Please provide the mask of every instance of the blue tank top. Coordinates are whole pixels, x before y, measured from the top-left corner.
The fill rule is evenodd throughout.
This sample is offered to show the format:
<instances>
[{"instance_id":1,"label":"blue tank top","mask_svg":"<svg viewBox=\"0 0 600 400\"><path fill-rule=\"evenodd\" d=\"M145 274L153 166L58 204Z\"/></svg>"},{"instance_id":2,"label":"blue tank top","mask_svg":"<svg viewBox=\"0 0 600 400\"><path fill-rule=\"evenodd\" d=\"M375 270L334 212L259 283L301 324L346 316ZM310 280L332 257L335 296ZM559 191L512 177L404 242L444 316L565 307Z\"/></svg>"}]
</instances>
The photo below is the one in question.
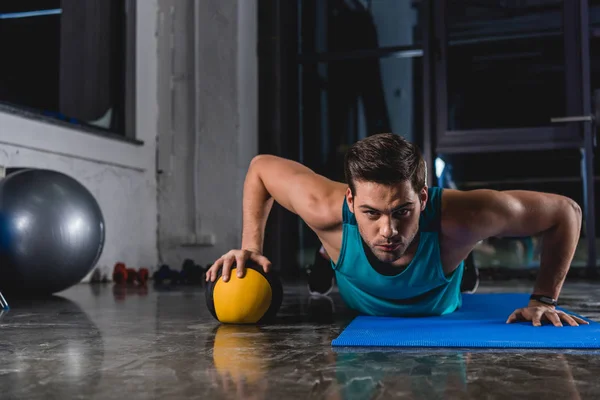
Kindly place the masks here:
<instances>
[{"instance_id":1,"label":"blue tank top","mask_svg":"<svg viewBox=\"0 0 600 400\"><path fill-rule=\"evenodd\" d=\"M464 266L464 260L450 276L445 276L441 263L440 244L441 198L443 189L438 187L430 187L427 207L421 214L419 224L420 231L418 248L413 259L406 268L396 275L384 275L376 271L367 259L354 214L350 210L345 200L343 206L343 238L341 250L337 264L332 262L340 294L346 304L351 308L363 314L377 316L423 316L442 315L454 312L463 304L460 289Z\"/></svg>"}]
</instances>

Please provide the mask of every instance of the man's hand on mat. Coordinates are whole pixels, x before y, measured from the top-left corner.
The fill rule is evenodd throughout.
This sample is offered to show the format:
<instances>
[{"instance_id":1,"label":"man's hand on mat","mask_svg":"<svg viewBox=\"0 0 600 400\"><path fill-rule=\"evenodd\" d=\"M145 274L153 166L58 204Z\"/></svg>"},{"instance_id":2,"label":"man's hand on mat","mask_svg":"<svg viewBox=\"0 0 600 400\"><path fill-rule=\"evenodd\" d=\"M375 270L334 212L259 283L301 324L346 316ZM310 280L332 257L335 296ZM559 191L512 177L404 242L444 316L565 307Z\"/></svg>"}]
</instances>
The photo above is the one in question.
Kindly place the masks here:
<instances>
[{"instance_id":1,"label":"man's hand on mat","mask_svg":"<svg viewBox=\"0 0 600 400\"><path fill-rule=\"evenodd\" d=\"M555 309L555 307L547 305L534 304L530 303L527 307L521 308L514 311L508 318L507 323L510 323L522 321L532 321L534 326L541 326L543 321L550 321L554 326L561 327L563 326L563 321L572 326L579 326L579 324L589 324L588 322L580 318Z\"/></svg>"},{"instance_id":2,"label":"man's hand on mat","mask_svg":"<svg viewBox=\"0 0 600 400\"><path fill-rule=\"evenodd\" d=\"M223 267L222 276L224 282L228 281L230 276L232 267L235 262L236 265L237 277L243 277L247 261L250 260L262 267L265 273L269 272L272 263L258 251L251 249L244 249L242 250L232 250L220 257L209 269L206 273L206 281L214 282L218 274L219 269Z\"/></svg>"}]
</instances>

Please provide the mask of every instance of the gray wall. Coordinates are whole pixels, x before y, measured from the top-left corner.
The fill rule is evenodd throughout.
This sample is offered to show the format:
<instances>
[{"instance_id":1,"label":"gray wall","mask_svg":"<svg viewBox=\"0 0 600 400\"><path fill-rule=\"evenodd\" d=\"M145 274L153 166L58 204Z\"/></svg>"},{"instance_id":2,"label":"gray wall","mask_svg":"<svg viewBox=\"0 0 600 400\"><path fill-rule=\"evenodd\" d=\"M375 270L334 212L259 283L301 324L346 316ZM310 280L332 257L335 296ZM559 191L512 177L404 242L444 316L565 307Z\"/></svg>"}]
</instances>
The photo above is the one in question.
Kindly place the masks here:
<instances>
[{"instance_id":1,"label":"gray wall","mask_svg":"<svg viewBox=\"0 0 600 400\"><path fill-rule=\"evenodd\" d=\"M256 0L159 0L158 25L158 93L159 105L157 166L158 170L158 245L160 261L179 269L184 258L191 258L203 265L209 263L230 249L240 247L242 216L241 218L242 186L248 164L257 151L258 144L257 109L257 62L256 55L257 39Z\"/></svg>"}]
</instances>

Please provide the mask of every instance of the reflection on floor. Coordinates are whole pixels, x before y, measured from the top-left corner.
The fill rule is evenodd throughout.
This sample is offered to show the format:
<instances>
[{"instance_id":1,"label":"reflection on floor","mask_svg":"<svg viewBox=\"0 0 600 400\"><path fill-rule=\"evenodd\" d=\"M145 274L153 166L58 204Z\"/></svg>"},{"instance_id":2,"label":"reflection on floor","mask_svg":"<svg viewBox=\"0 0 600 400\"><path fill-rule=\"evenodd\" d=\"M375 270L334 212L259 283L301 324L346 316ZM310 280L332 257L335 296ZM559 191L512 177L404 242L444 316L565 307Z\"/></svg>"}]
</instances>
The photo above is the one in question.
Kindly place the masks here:
<instances>
[{"instance_id":1,"label":"reflection on floor","mask_svg":"<svg viewBox=\"0 0 600 400\"><path fill-rule=\"evenodd\" d=\"M273 399L315 398L320 399L366 399L403 397L415 399L460 398L600 398L600 356L569 351L433 351L429 349L349 351L333 349L330 344L352 318L334 291L331 298L308 299L304 284L286 284L284 304L276 324L262 327L218 325L205 308L203 288L159 289L105 285L78 285L50 301L12 302L13 309L1 316L0 361L0 388L3 398L52 399L84 398L105 399L127 398L198 399L240 398ZM564 307L600 322L600 284L567 283L561 297ZM531 282L482 284L480 292L528 292L531 288Z\"/></svg>"}]
</instances>

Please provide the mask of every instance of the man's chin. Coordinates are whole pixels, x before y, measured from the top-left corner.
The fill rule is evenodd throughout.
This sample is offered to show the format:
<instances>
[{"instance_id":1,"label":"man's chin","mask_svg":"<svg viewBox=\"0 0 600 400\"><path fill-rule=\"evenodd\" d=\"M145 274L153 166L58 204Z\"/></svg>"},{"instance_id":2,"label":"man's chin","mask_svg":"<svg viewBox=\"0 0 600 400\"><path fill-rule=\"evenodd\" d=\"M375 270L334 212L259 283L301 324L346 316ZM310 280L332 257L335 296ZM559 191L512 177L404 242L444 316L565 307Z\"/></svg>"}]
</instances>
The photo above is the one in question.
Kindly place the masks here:
<instances>
[{"instance_id":1,"label":"man's chin","mask_svg":"<svg viewBox=\"0 0 600 400\"><path fill-rule=\"evenodd\" d=\"M384 251L378 249L378 250L373 251L373 252L377 259L381 262L390 263L395 261L402 257L402 256L404 252L396 251L392 252L388 252Z\"/></svg>"}]
</instances>

